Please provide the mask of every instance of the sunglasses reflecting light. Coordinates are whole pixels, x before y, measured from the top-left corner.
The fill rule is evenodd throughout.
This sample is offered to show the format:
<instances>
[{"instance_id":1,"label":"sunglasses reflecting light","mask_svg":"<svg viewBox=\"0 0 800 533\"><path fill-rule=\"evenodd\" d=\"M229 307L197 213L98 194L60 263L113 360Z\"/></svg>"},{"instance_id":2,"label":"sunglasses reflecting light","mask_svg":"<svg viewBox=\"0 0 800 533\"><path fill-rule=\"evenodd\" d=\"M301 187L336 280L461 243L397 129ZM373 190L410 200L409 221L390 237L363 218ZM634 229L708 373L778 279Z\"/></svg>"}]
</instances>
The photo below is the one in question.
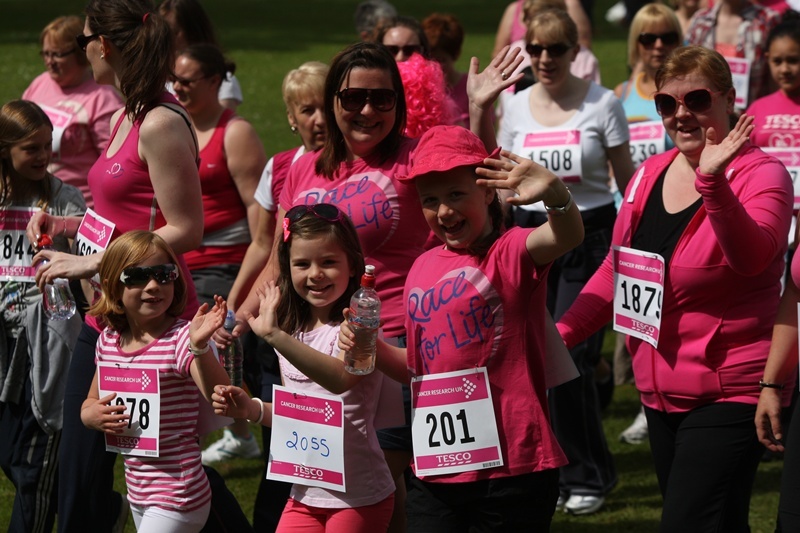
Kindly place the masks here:
<instances>
[{"instance_id":1,"label":"sunglasses reflecting light","mask_svg":"<svg viewBox=\"0 0 800 533\"><path fill-rule=\"evenodd\" d=\"M644 46L653 46L659 38L664 46L673 46L678 44L679 40L679 34L673 31L661 34L649 33L641 33L638 37L638 42Z\"/></svg>"},{"instance_id":2,"label":"sunglasses reflecting light","mask_svg":"<svg viewBox=\"0 0 800 533\"><path fill-rule=\"evenodd\" d=\"M654 99L657 112L662 117L667 118L673 116L677 111L679 104L682 104L689 112L696 113L702 113L709 110L713 101L713 97L722 94L721 92L713 92L703 88L689 91L680 98L670 94L661 92L655 94Z\"/></svg>"},{"instance_id":3,"label":"sunglasses reflecting light","mask_svg":"<svg viewBox=\"0 0 800 533\"><path fill-rule=\"evenodd\" d=\"M175 281L179 276L179 270L175 264L163 264L146 267L130 267L123 269L119 279L122 284L129 287L145 285L152 279L162 285Z\"/></svg>"},{"instance_id":4,"label":"sunglasses reflecting light","mask_svg":"<svg viewBox=\"0 0 800 533\"><path fill-rule=\"evenodd\" d=\"M386 112L391 111L395 107L397 99L397 93L391 89L344 88L336 93L339 99L343 109L349 112L361 111L368 101L374 109L380 112Z\"/></svg>"},{"instance_id":5,"label":"sunglasses reflecting light","mask_svg":"<svg viewBox=\"0 0 800 533\"><path fill-rule=\"evenodd\" d=\"M566 54L574 46L562 43L558 43L547 46L543 46L538 44L529 44L526 45L526 52L532 57L539 58L544 51L546 51L550 57L557 58Z\"/></svg>"}]
</instances>

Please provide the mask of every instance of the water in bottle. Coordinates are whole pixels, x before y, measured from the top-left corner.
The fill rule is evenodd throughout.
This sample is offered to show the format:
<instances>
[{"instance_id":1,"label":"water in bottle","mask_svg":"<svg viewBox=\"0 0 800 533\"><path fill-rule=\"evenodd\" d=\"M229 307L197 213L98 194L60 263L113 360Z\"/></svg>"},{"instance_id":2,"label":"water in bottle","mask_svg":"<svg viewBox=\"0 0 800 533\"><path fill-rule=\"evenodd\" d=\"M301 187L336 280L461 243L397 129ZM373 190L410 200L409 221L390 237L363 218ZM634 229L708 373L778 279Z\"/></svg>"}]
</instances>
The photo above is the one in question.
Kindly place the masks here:
<instances>
[{"instance_id":1,"label":"water in bottle","mask_svg":"<svg viewBox=\"0 0 800 533\"><path fill-rule=\"evenodd\" d=\"M380 321L381 302L375 289L374 265L367 265L361 280L361 288L352 296L350 304L350 314L349 321L355 335L355 347L345 354L345 367L348 372L358 375L370 374L375 368L376 344Z\"/></svg>"},{"instance_id":2,"label":"water in bottle","mask_svg":"<svg viewBox=\"0 0 800 533\"><path fill-rule=\"evenodd\" d=\"M62 278L58 278L44 286L42 303L45 314L50 320L67 320L75 314L76 308L76 302L69 286L69 280ZM53 242L51 237L44 233L39 239L37 243L37 249L42 250L52 250ZM42 260L39 264L44 265L48 263L48 260Z\"/></svg>"},{"instance_id":3,"label":"water in bottle","mask_svg":"<svg viewBox=\"0 0 800 533\"><path fill-rule=\"evenodd\" d=\"M223 365L233 386L241 387L243 378L243 346L240 338L236 337L232 341L228 347L222 350L222 357ZM228 333L232 333L236 323L235 314L233 310L228 310L223 327Z\"/></svg>"}]
</instances>

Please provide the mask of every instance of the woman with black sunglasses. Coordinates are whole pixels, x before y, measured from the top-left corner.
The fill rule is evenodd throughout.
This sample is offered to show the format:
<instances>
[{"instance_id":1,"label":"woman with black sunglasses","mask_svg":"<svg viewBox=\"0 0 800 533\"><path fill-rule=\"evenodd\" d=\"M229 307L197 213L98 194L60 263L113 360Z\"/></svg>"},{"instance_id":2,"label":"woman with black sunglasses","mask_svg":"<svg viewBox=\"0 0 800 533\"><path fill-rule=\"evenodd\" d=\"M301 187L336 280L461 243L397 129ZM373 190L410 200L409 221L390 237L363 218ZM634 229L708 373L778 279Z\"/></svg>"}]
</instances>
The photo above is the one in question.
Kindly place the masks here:
<instances>
[{"instance_id":1,"label":"woman with black sunglasses","mask_svg":"<svg viewBox=\"0 0 800 533\"><path fill-rule=\"evenodd\" d=\"M722 531L747 533L750 495L762 448L758 441L753 423L780 295L787 232L792 214L792 182L783 164L749 143L753 117L742 116L731 129L729 118L734 109L735 92L728 64L720 53L692 45L674 51L656 75L655 105L676 148L650 158L640 166L625 195L614 229L613 249L557 326L569 348L612 321L616 329L627 334L634 375L647 418L651 449L664 502L660 531Z\"/></svg>"},{"instance_id":2,"label":"woman with black sunglasses","mask_svg":"<svg viewBox=\"0 0 800 533\"><path fill-rule=\"evenodd\" d=\"M528 25L527 48L537 83L513 96L504 106L504 116L496 143L514 153L528 157L559 175L569 187L582 215L586 236L582 244L555 261L548 277L548 309L556 319L567 309L607 253L616 210L610 184L609 163L620 190L624 189L633 171L628 144L628 126L621 104L611 91L571 74L570 67L579 50L577 26L564 10L549 9L536 14ZM616 471L603 432L598 395L594 384L594 369L599 360L603 336L601 332L573 350L571 354L581 372L581 377L551 390L550 405L554 429L570 461L569 465L561 470L559 507L577 515L594 513L603 505L605 496L617 482ZM516 207L513 216L516 224L523 227L538 227L548 219L545 208L539 204ZM474 108L488 110L487 102L473 92ZM480 118L472 117L471 124L480 123ZM500 77L504 80L509 72L503 71ZM580 418L584 423L574 424Z\"/></svg>"}]
</instances>

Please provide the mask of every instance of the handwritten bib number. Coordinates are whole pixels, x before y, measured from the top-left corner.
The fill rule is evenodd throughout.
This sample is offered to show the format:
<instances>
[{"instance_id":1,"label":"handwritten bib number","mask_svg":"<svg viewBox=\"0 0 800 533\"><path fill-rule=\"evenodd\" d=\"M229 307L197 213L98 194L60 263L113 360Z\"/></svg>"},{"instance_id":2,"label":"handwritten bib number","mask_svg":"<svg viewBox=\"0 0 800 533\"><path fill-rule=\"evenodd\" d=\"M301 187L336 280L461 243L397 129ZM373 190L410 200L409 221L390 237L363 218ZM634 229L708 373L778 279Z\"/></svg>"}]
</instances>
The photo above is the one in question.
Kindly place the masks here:
<instances>
[{"instance_id":1,"label":"handwritten bib number","mask_svg":"<svg viewBox=\"0 0 800 533\"><path fill-rule=\"evenodd\" d=\"M129 416L128 425L121 434L104 434L106 442L106 450L125 455L152 457L158 457L160 452L159 440L160 418L160 386L158 370L150 366L132 364L123 368L115 364L101 363L97 366L98 372L99 398L113 393L117 395L111 403L126 406L125 414Z\"/></svg>"},{"instance_id":2,"label":"handwritten bib number","mask_svg":"<svg viewBox=\"0 0 800 533\"><path fill-rule=\"evenodd\" d=\"M486 367L417 377L411 381L412 403L412 436L416 474L421 477L478 470L502 466L503 462Z\"/></svg>"},{"instance_id":3,"label":"handwritten bib number","mask_svg":"<svg viewBox=\"0 0 800 533\"><path fill-rule=\"evenodd\" d=\"M751 63L748 59L742 58L725 57L731 70L733 85L736 93L735 100L735 107L739 109L744 109L747 107L750 79Z\"/></svg>"},{"instance_id":4,"label":"handwritten bib number","mask_svg":"<svg viewBox=\"0 0 800 533\"><path fill-rule=\"evenodd\" d=\"M581 181L582 172L581 157L580 130L559 130L557 131L536 132L526 134L523 143L523 149L530 159L548 169L560 177L566 183L577 183Z\"/></svg>"},{"instance_id":5,"label":"handwritten bib number","mask_svg":"<svg viewBox=\"0 0 800 533\"><path fill-rule=\"evenodd\" d=\"M784 148L761 148L764 152L768 153L782 162L786 168L790 175L793 183L794 195L794 210L800 209L800 179L797 178L800 177L800 147L786 147Z\"/></svg>"},{"instance_id":6,"label":"handwritten bib number","mask_svg":"<svg viewBox=\"0 0 800 533\"><path fill-rule=\"evenodd\" d=\"M614 313L613 322L614 330L643 340L657 348L660 331L665 269L664 259L660 255L618 246L614 246L613 258L614 274Z\"/></svg>"},{"instance_id":7,"label":"handwritten bib number","mask_svg":"<svg viewBox=\"0 0 800 533\"><path fill-rule=\"evenodd\" d=\"M26 235L25 231L28 223L34 214L39 211L39 208L28 208L8 207L0 211L0 277L4 280L12 280L22 282L34 282L36 269L32 265L32 259L34 251Z\"/></svg>"},{"instance_id":8,"label":"handwritten bib number","mask_svg":"<svg viewBox=\"0 0 800 533\"><path fill-rule=\"evenodd\" d=\"M91 209L88 208L79 226L74 244L74 254L80 256L85 256L104 251L110 243L115 228L115 224L99 215ZM89 281L95 291L100 292L100 284L99 275L95 274Z\"/></svg>"},{"instance_id":9,"label":"handwritten bib number","mask_svg":"<svg viewBox=\"0 0 800 533\"><path fill-rule=\"evenodd\" d=\"M664 152L666 148L665 133L665 129L662 122L658 121L647 121L629 125L630 135L629 149L634 166L637 167L647 159L652 156Z\"/></svg>"},{"instance_id":10,"label":"handwritten bib number","mask_svg":"<svg viewBox=\"0 0 800 533\"><path fill-rule=\"evenodd\" d=\"M275 385L273 389L273 420L267 478L275 480L340 491L345 491L343 410L343 403L340 397L308 393L296 393L285 387Z\"/></svg>"}]
</instances>

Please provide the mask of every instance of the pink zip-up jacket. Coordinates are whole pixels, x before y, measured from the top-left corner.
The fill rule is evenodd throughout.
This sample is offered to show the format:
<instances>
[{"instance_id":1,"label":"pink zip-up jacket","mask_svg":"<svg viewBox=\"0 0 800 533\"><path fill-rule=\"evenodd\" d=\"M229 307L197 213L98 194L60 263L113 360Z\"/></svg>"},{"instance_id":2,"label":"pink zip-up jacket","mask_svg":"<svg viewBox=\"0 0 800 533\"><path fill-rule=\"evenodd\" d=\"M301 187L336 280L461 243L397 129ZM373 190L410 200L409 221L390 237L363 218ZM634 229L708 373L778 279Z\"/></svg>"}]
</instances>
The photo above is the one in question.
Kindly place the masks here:
<instances>
[{"instance_id":1,"label":"pink zip-up jacket","mask_svg":"<svg viewBox=\"0 0 800 533\"><path fill-rule=\"evenodd\" d=\"M726 170L725 175L713 176L696 173L696 187L702 198L702 204L681 236L670 261L664 289L661 327L658 349L636 338L628 338L636 384L644 406L667 412L682 412L710 403L734 401L756 405L780 295L787 235L792 215L793 192L791 178L782 163L747 143ZM610 322L613 311L613 273L612 258L610 253L557 326L569 348ZM651 157L640 166L629 186L614 228L612 244L629 247L654 184L679 153L676 148L665 153Z\"/></svg>"}]
</instances>

